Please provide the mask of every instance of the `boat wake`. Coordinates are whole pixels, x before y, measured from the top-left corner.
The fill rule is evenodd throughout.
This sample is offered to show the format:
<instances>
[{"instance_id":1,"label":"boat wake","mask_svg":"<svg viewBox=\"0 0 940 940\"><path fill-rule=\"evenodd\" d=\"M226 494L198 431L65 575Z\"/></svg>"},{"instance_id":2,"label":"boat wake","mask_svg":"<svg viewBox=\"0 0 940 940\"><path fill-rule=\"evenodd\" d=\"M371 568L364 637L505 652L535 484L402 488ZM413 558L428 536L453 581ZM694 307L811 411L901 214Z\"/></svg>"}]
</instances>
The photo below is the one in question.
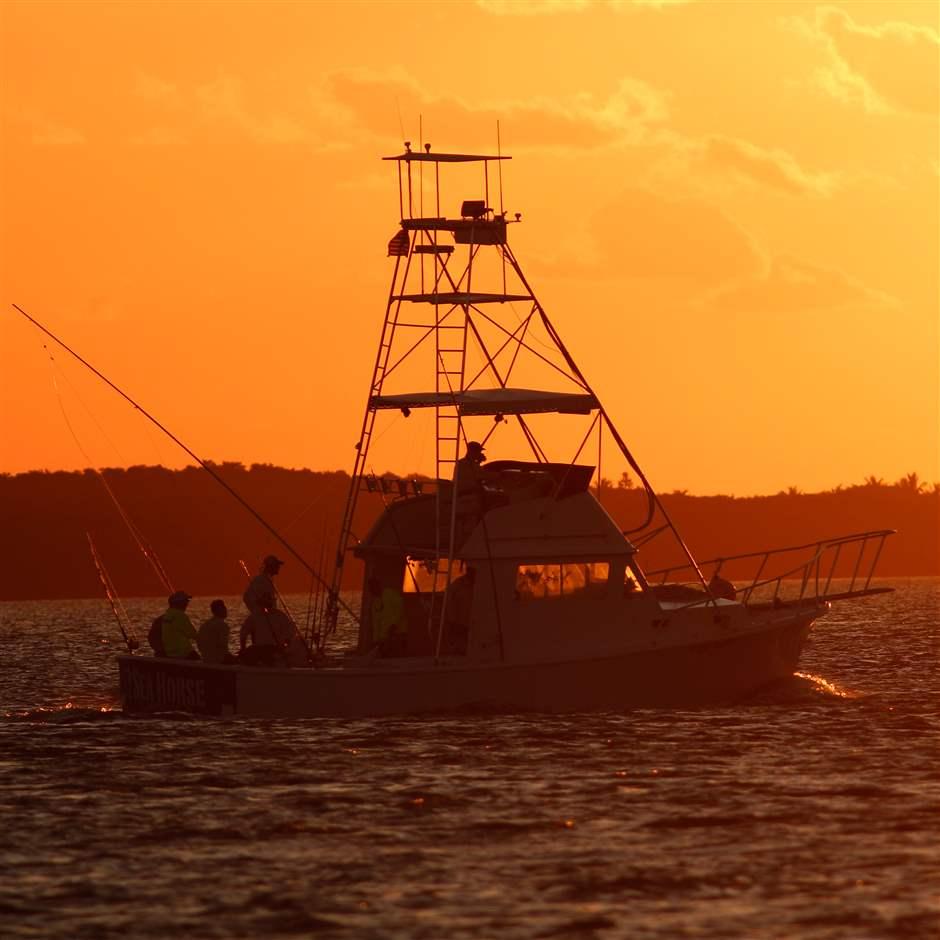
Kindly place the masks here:
<instances>
[{"instance_id":1,"label":"boat wake","mask_svg":"<svg viewBox=\"0 0 940 940\"><path fill-rule=\"evenodd\" d=\"M86 704L77 704L70 701L63 704L20 709L6 709L0 712L0 719L7 721L41 722L66 724L71 723L120 719L124 715L119 705L110 703L96 705Z\"/></svg>"},{"instance_id":2,"label":"boat wake","mask_svg":"<svg viewBox=\"0 0 940 940\"><path fill-rule=\"evenodd\" d=\"M871 697L866 693L841 687L835 683L820 676L807 673L796 672L790 677L775 683L758 691L747 699L747 704L777 704L781 705L823 703L837 701L855 701Z\"/></svg>"}]
</instances>

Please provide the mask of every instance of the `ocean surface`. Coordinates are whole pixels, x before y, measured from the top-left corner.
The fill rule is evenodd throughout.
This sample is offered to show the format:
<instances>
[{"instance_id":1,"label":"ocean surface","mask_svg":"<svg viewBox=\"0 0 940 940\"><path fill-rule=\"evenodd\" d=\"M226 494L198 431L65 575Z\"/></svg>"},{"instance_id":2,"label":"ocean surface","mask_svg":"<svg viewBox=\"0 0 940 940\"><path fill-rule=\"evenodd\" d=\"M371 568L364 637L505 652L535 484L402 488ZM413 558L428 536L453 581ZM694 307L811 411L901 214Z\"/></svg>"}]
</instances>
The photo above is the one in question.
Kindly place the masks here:
<instances>
[{"instance_id":1,"label":"ocean surface","mask_svg":"<svg viewBox=\"0 0 940 940\"><path fill-rule=\"evenodd\" d=\"M0 604L0 938L430 938L933 938L940 935L940 579L892 579L896 594L838 604L816 627L793 680L735 707L678 711L650 710L561 716L497 715L369 720L217 720L182 716L124 717L117 699L115 656L122 646L105 601L20 602ZM164 608L158 600L130 601L134 621L144 626ZM199 617L209 598L193 601Z\"/></svg>"}]
</instances>

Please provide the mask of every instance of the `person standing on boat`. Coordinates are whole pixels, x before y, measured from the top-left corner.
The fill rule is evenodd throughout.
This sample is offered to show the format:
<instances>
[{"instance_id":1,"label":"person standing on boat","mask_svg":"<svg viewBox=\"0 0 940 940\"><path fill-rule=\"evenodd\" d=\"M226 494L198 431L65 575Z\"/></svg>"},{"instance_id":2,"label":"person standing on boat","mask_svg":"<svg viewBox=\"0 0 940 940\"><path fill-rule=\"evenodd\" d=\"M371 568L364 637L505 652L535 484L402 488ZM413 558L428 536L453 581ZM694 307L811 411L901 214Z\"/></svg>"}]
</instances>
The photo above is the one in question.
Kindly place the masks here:
<instances>
[{"instance_id":1,"label":"person standing on boat","mask_svg":"<svg viewBox=\"0 0 940 940\"><path fill-rule=\"evenodd\" d=\"M271 599L276 600L277 594L273 579L278 573L284 562L273 555L268 555L263 561L261 572L252 579L243 595L243 600L250 614L258 614L262 612L261 599L263 595L270 595ZM272 603L272 607L277 605Z\"/></svg>"},{"instance_id":2,"label":"person standing on boat","mask_svg":"<svg viewBox=\"0 0 940 940\"><path fill-rule=\"evenodd\" d=\"M405 655L407 651L407 623L404 607L404 601L401 591L393 587L384 587L377 577L371 577L368 583L369 590L372 597L370 611L374 648L380 656L398 656Z\"/></svg>"},{"instance_id":3,"label":"person standing on boat","mask_svg":"<svg viewBox=\"0 0 940 940\"><path fill-rule=\"evenodd\" d=\"M715 598L729 600L733 601L736 600L736 589L733 583L719 575L719 569L716 569L708 585L710 591Z\"/></svg>"},{"instance_id":4,"label":"person standing on boat","mask_svg":"<svg viewBox=\"0 0 940 940\"><path fill-rule=\"evenodd\" d=\"M462 540L472 529L483 514L486 507L486 483L493 481L494 475L481 466L486 461L484 446L478 441L469 441L467 446L465 455L455 462L454 479L458 539Z\"/></svg>"},{"instance_id":5,"label":"person standing on boat","mask_svg":"<svg viewBox=\"0 0 940 940\"><path fill-rule=\"evenodd\" d=\"M484 483L490 475L482 466L486 459L484 447L480 442L470 441L467 445L465 454L455 463L454 484L458 500L463 497L478 497L482 500L484 488Z\"/></svg>"},{"instance_id":6,"label":"person standing on boat","mask_svg":"<svg viewBox=\"0 0 940 940\"><path fill-rule=\"evenodd\" d=\"M168 597L168 608L163 616L162 637L164 655L169 658L198 659L199 657L193 645L197 638L197 633L186 611L192 596L183 591L176 591Z\"/></svg>"},{"instance_id":7,"label":"person standing on boat","mask_svg":"<svg viewBox=\"0 0 940 940\"><path fill-rule=\"evenodd\" d=\"M245 620L240 632L240 645L239 660L247 665L281 666L286 664L286 651L295 631L293 624L284 612L274 606L274 596L272 592L263 592L258 599L258 611L253 613Z\"/></svg>"},{"instance_id":8,"label":"person standing on boat","mask_svg":"<svg viewBox=\"0 0 940 940\"><path fill-rule=\"evenodd\" d=\"M197 643L203 663L224 664L232 663L236 661L229 651L229 643L230 629L226 619L228 612L225 603L220 599L216 599L210 604L210 609L213 616L202 624L198 630Z\"/></svg>"},{"instance_id":9,"label":"person standing on boat","mask_svg":"<svg viewBox=\"0 0 940 940\"><path fill-rule=\"evenodd\" d=\"M465 573L453 580L448 588L446 604L446 633L443 648L448 652L460 655L466 654L471 616L476 570L472 567L467 567Z\"/></svg>"}]
</instances>

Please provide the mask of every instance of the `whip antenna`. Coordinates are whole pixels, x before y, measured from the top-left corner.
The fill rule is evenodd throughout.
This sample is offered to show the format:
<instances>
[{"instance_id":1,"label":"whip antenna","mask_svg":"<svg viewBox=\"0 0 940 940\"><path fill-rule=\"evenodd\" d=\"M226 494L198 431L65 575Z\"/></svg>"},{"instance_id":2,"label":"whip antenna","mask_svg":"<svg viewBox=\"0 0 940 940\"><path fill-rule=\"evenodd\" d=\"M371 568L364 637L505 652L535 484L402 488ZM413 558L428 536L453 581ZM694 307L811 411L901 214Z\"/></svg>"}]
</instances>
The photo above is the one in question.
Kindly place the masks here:
<instances>
[{"instance_id":1,"label":"whip antenna","mask_svg":"<svg viewBox=\"0 0 940 940\"><path fill-rule=\"evenodd\" d=\"M497 139L497 154L498 158L497 162L500 208L500 214L504 215L503 194L502 165L501 150L500 121L497 119L496 123Z\"/></svg>"}]
</instances>

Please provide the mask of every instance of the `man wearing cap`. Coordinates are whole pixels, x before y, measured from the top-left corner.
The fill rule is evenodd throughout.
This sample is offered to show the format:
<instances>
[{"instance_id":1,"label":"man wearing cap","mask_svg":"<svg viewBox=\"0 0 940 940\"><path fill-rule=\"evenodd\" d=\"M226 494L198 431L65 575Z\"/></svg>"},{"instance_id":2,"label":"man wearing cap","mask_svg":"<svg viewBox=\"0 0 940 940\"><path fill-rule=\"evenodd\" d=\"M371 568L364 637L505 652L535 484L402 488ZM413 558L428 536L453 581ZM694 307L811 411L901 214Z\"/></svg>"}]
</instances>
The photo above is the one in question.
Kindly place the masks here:
<instances>
[{"instance_id":1,"label":"man wearing cap","mask_svg":"<svg viewBox=\"0 0 940 940\"><path fill-rule=\"evenodd\" d=\"M191 599L191 595L183 591L176 591L168 597L168 608L163 616L162 631L163 650L165 657L199 659L192 644L197 640L196 630L185 611Z\"/></svg>"},{"instance_id":2,"label":"man wearing cap","mask_svg":"<svg viewBox=\"0 0 940 940\"><path fill-rule=\"evenodd\" d=\"M465 455L457 461L455 467L454 482L458 498L466 496L482 496L484 481L488 479L491 475L481 467L486 460L484 446L478 441L469 441L467 446Z\"/></svg>"},{"instance_id":3,"label":"man wearing cap","mask_svg":"<svg viewBox=\"0 0 940 940\"><path fill-rule=\"evenodd\" d=\"M253 613L245 620L240 632L240 643L239 662L246 665L277 666L285 665L288 661L287 653L296 631L293 624L284 612L275 608L273 594L264 591L258 598L259 610Z\"/></svg>"},{"instance_id":4,"label":"man wearing cap","mask_svg":"<svg viewBox=\"0 0 940 940\"><path fill-rule=\"evenodd\" d=\"M261 614L264 609L261 603L262 596L269 594L276 600L277 594L273 579L278 573L284 562L273 555L269 555L264 559L261 572L252 579L243 596L244 604L251 614Z\"/></svg>"},{"instance_id":5,"label":"man wearing cap","mask_svg":"<svg viewBox=\"0 0 940 940\"><path fill-rule=\"evenodd\" d=\"M467 445L465 456L456 461L454 475L454 488L456 499L456 512L458 523L458 539L464 539L476 524L486 508L486 494L485 483L492 480L494 475L481 467L486 459L483 445L476 441L470 441Z\"/></svg>"}]
</instances>

